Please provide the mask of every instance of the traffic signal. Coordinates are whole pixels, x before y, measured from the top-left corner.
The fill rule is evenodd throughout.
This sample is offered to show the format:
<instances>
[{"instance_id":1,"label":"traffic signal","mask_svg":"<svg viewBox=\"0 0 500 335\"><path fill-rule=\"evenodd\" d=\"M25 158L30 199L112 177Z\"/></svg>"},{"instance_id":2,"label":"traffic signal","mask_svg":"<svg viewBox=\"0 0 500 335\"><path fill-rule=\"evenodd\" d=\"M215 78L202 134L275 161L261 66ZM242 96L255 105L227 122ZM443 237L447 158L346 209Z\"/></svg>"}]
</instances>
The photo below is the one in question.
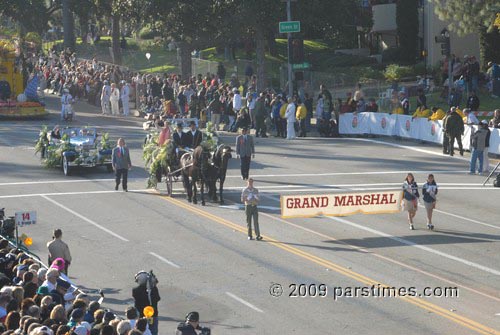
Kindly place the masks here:
<instances>
[{"instance_id":1,"label":"traffic signal","mask_svg":"<svg viewBox=\"0 0 500 335\"><path fill-rule=\"evenodd\" d=\"M435 37L435 42L437 43L441 43L441 54L447 56L451 55L450 38L449 32L445 29L443 29L440 35L436 36Z\"/></svg>"},{"instance_id":2,"label":"traffic signal","mask_svg":"<svg viewBox=\"0 0 500 335\"><path fill-rule=\"evenodd\" d=\"M294 64L299 64L304 62L304 43L303 39L292 39L291 44L291 63Z\"/></svg>"}]
</instances>

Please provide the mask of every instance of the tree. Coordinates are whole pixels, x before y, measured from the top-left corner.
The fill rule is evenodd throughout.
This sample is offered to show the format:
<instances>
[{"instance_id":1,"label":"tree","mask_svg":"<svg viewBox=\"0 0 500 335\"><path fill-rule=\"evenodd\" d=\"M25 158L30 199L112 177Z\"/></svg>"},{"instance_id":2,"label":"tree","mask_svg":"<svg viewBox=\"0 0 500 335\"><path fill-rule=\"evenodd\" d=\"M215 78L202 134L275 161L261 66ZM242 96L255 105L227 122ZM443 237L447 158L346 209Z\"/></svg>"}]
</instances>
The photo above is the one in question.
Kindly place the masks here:
<instances>
[{"instance_id":1,"label":"tree","mask_svg":"<svg viewBox=\"0 0 500 335\"><path fill-rule=\"evenodd\" d=\"M448 28L461 36L470 33L478 33L480 36L480 43L481 61L484 67L488 61L500 62L500 35L498 28L494 27L495 15L500 12L500 3L496 0L484 0L480 1L470 0L431 0L435 5L435 11L441 20L449 22Z\"/></svg>"},{"instance_id":2,"label":"tree","mask_svg":"<svg viewBox=\"0 0 500 335\"><path fill-rule=\"evenodd\" d=\"M286 18L285 3L278 1L256 0L250 1L224 0L221 5L233 14L223 20L231 20L236 22L231 22L232 29L230 31L230 36L238 35L251 37L255 42L255 46L257 66L256 72L257 78L257 90L263 90L267 85L266 61L265 57L266 43L269 39L270 35L277 31L279 21Z\"/></svg>"},{"instance_id":3,"label":"tree","mask_svg":"<svg viewBox=\"0 0 500 335\"><path fill-rule=\"evenodd\" d=\"M217 30L214 18L213 5L214 1L200 0L183 1L181 2L173 0L152 0L148 19L159 29L163 31L167 36L171 36L177 41L178 51L179 67L183 78L187 78L191 76L191 52L202 47L210 46L213 41L213 37L218 30Z\"/></svg>"},{"instance_id":4,"label":"tree","mask_svg":"<svg viewBox=\"0 0 500 335\"><path fill-rule=\"evenodd\" d=\"M407 62L414 63L417 55L418 35L419 30L418 9L418 0L398 0L396 6L396 13L397 33L402 60Z\"/></svg>"},{"instance_id":5,"label":"tree","mask_svg":"<svg viewBox=\"0 0 500 335\"><path fill-rule=\"evenodd\" d=\"M89 21L93 14L95 5L92 0L71 0L71 8L73 13L78 17L79 21L82 44L86 44L87 40L86 39L88 32L88 27Z\"/></svg>"},{"instance_id":6,"label":"tree","mask_svg":"<svg viewBox=\"0 0 500 335\"><path fill-rule=\"evenodd\" d=\"M120 31L120 22L121 16L129 10L129 2L126 0L96 0L96 4L98 12L103 14L104 17L111 19L112 27L112 53L113 63L121 65L122 61L122 57L120 41L121 36Z\"/></svg>"},{"instance_id":7,"label":"tree","mask_svg":"<svg viewBox=\"0 0 500 335\"><path fill-rule=\"evenodd\" d=\"M60 5L57 3L53 3L47 7L47 2L44 0L26 0L22 1L14 0L2 0L0 3L0 14L10 18L14 21L18 22L21 27L22 32L26 33L30 31L37 32L40 34L46 29L48 20L51 14L56 10L60 9Z\"/></svg>"},{"instance_id":8,"label":"tree","mask_svg":"<svg viewBox=\"0 0 500 335\"><path fill-rule=\"evenodd\" d=\"M71 9L71 5L70 0L62 0L62 10L63 18L62 16L63 22L64 38L63 42L64 48L68 48L74 51L75 49L75 43L74 24L74 20L73 13Z\"/></svg>"}]
</instances>

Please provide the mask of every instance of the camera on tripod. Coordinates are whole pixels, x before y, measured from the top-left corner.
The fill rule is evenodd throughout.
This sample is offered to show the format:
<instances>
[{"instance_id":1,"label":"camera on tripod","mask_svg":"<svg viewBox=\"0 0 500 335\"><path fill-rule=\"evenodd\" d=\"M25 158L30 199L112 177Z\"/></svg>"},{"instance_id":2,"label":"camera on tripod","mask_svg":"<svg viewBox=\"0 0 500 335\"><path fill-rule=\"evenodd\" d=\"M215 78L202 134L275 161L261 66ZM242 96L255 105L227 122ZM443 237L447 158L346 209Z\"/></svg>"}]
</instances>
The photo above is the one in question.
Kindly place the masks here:
<instances>
[{"instance_id":1,"label":"camera on tripod","mask_svg":"<svg viewBox=\"0 0 500 335\"><path fill-rule=\"evenodd\" d=\"M3 236L13 239L15 235L15 218L12 216L6 217L5 214L5 208L1 208L0 211L0 234Z\"/></svg>"}]
</instances>

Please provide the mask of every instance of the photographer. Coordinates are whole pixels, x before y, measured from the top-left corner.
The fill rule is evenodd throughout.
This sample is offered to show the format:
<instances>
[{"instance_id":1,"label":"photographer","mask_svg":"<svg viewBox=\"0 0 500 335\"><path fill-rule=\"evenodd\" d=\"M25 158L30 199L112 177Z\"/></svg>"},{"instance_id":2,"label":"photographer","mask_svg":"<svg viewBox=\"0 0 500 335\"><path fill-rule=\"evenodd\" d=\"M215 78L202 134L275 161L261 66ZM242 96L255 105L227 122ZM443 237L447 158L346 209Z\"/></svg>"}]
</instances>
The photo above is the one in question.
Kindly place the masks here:
<instances>
[{"instance_id":1,"label":"photographer","mask_svg":"<svg viewBox=\"0 0 500 335\"><path fill-rule=\"evenodd\" d=\"M148 306L152 306L154 310L153 318L153 322L149 327L152 335L158 335L158 303L160 300L159 292L157 286L158 281L151 270L148 274L149 272L141 271L135 275L135 279L138 284L132 291L132 296L133 294L135 308L139 311L140 317L144 317L144 308Z\"/></svg>"},{"instance_id":2,"label":"photographer","mask_svg":"<svg viewBox=\"0 0 500 335\"><path fill-rule=\"evenodd\" d=\"M187 314L185 323L181 323L177 326L176 335L198 335L196 334L205 335L211 335L210 328L204 327L200 327L199 322L199 312L194 311ZM201 332L199 334L197 330Z\"/></svg>"}]
</instances>

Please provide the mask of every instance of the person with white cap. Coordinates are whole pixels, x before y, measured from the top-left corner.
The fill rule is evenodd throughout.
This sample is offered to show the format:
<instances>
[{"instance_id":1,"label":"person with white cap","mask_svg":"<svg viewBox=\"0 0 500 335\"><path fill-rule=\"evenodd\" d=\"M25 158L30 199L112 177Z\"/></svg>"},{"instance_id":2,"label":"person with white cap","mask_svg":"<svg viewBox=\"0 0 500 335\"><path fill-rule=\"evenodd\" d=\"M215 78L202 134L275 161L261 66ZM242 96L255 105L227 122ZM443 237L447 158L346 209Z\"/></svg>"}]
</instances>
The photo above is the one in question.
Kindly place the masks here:
<instances>
[{"instance_id":1,"label":"person with white cap","mask_svg":"<svg viewBox=\"0 0 500 335\"><path fill-rule=\"evenodd\" d=\"M123 110L123 114L124 116L128 116L129 114L129 101L130 89L128 83L124 80L122 80L121 97Z\"/></svg>"},{"instance_id":2,"label":"person with white cap","mask_svg":"<svg viewBox=\"0 0 500 335\"><path fill-rule=\"evenodd\" d=\"M61 121L67 120L68 119L72 119L72 115L73 111L71 106L74 101L72 96L67 88L63 88L63 94L61 98L61 102L62 106L61 111Z\"/></svg>"},{"instance_id":3,"label":"person with white cap","mask_svg":"<svg viewBox=\"0 0 500 335\"><path fill-rule=\"evenodd\" d=\"M117 88L115 83L112 83L111 86L111 94L110 98L112 114L115 115L119 115L119 106L120 94L120 90Z\"/></svg>"},{"instance_id":4,"label":"person with white cap","mask_svg":"<svg viewBox=\"0 0 500 335\"><path fill-rule=\"evenodd\" d=\"M110 101L111 93L111 86L110 88L109 83L106 79L102 88L101 95L101 101L102 115L107 115L111 113Z\"/></svg>"}]
</instances>

